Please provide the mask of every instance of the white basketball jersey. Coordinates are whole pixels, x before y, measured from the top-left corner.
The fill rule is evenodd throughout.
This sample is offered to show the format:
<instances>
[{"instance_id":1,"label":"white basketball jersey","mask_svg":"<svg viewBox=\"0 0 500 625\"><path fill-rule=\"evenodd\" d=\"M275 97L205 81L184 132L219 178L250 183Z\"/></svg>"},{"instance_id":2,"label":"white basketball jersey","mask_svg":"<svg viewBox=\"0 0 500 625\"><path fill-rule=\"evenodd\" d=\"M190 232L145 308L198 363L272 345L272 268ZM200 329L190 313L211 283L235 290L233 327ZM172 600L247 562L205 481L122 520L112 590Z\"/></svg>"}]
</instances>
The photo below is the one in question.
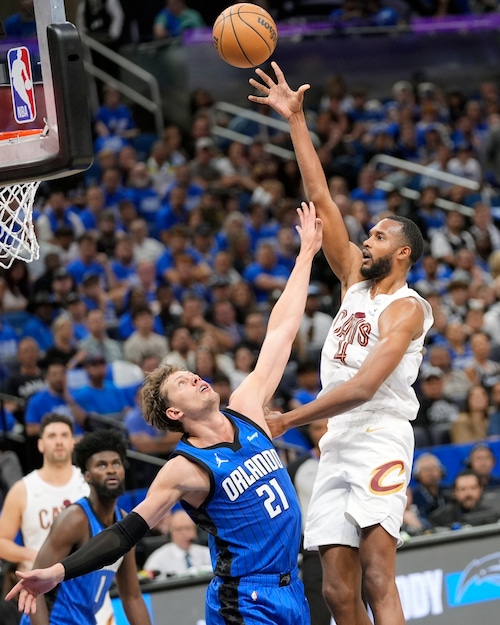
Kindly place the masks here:
<instances>
[{"instance_id":1,"label":"white basketball jersey","mask_svg":"<svg viewBox=\"0 0 500 625\"><path fill-rule=\"evenodd\" d=\"M73 467L72 477L67 483L61 486L54 486L41 479L38 470L33 471L23 478L26 491L26 506L22 516L21 530L25 546L38 551L49 533L50 528L56 516L71 503L89 494L89 486L85 481L81 472L77 467Z\"/></svg>"},{"instance_id":2,"label":"white basketball jersey","mask_svg":"<svg viewBox=\"0 0 500 625\"><path fill-rule=\"evenodd\" d=\"M377 391L372 399L352 411L362 413L377 411L410 420L415 419L419 404L412 386L416 379L423 356L424 339L433 322L431 307L418 293L405 285L393 294L379 294L373 300L370 295L371 281L364 281L355 284L348 289L342 302L323 347L321 359L321 377L322 389L319 395L323 394L352 378L357 372L370 351L380 338L378 320L382 312L395 300L410 297L417 299L422 305L424 313L424 331L420 337L412 341L398 366Z\"/></svg>"}]
</instances>

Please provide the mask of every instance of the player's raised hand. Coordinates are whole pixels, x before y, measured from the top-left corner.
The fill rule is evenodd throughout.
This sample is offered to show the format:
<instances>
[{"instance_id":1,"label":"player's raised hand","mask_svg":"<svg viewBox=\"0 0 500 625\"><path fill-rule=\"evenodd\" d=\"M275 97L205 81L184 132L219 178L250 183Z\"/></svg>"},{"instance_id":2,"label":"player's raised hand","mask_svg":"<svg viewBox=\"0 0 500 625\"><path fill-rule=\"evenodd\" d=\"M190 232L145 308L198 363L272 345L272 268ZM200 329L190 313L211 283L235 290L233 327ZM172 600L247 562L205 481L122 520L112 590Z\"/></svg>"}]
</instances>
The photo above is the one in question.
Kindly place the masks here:
<instances>
[{"instance_id":1,"label":"player's raised hand","mask_svg":"<svg viewBox=\"0 0 500 625\"><path fill-rule=\"evenodd\" d=\"M18 607L20 611L26 614L34 614L36 611L36 600L39 595L44 594L53 588L64 579L64 568L59 562L51 567L44 569L37 569L24 572L20 571L16 571L16 575L21 579L9 592L5 597L6 600L11 600L19 593Z\"/></svg>"},{"instance_id":2,"label":"player's raised hand","mask_svg":"<svg viewBox=\"0 0 500 625\"><path fill-rule=\"evenodd\" d=\"M310 252L314 255L321 249L323 234L323 224L320 218L316 217L316 210L313 202L302 202L301 207L297 209L300 225L295 226L301 240L301 245L300 252Z\"/></svg>"},{"instance_id":3,"label":"player's raised hand","mask_svg":"<svg viewBox=\"0 0 500 625\"><path fill-rule=\"evenodd\" d=\"M273 61L271 64L277 80L275 81L259 67L255 70L262 82L259 82L253 78L249 78L249 83L263 95L261 96L251 95L247 96L250 101L261 104L267 104L287 120L293 115L301 111L303 107L304 93L310 88L309 84L301 85L297 91L293 91L287 83L284 75L277 63Z\"/></svg>"}]
</instances>

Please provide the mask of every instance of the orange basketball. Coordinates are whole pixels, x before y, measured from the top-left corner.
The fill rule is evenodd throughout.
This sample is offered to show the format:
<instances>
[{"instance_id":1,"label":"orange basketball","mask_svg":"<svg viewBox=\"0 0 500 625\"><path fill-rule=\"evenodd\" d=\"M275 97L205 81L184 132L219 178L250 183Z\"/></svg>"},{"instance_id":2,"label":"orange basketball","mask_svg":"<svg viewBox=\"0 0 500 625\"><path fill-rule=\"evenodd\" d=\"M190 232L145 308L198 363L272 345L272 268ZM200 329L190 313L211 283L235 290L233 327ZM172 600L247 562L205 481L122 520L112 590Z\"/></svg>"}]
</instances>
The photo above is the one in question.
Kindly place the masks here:
<instances>
[{"instance_id":1,"label":"orange basketball","mask_svg":"<svg viewBox=\"0 0 500 625\"><path fill-rule=\"evenodd\" d=\"M278 35L276 25L270 14L258 5L247 3L239 3L227 7L216 19L212 30L213 43L218 53L224 61L233 66L240 68L249 68L257 66L267 60L274 51L277 43Z\"/></svg>"}]
</instances>

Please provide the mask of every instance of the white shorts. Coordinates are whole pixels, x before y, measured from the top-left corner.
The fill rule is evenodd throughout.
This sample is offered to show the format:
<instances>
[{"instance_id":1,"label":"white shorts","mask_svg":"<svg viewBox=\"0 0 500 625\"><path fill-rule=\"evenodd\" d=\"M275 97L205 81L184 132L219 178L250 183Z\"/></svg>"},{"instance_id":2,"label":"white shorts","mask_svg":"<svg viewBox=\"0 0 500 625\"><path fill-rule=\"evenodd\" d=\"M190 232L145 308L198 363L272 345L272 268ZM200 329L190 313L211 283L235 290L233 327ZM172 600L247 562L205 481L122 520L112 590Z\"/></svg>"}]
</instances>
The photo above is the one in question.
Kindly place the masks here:
<instances>
[{"instance_id":1,"label":"white shorts","mask_svg":"<svg viewBox=\"0 0 500 625\"><path fill-rule=\"evenodd\" d=\"M414 436L412 426L407 420L377 413L371 414L340 415L330 420L329 430L320 441L321 456L306 519L304 545L306 549L315 550L324 545L346 545L359 548L359 529L379 524L397 540L397 547L401 546L400 529L406 504L406 489L410 481L414 447Z\"/></svg>"}]
</instances>

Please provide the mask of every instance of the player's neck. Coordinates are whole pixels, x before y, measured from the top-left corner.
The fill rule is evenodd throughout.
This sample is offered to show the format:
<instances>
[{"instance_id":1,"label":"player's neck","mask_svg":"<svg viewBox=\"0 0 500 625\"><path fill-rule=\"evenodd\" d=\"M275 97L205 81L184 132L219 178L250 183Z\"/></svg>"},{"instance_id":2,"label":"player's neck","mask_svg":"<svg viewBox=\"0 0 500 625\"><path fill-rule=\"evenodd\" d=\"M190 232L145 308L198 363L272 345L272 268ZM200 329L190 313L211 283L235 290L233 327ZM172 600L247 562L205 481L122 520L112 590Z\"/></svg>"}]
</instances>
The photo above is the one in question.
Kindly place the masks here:
<instances>
[{"instance_id":1,"label":"player's neck","mask_svg":"<svg viewBox=\"0 0 500 625\"><path fill-rule=\"evenodd\" d=\"M224 415L219 410L202 421L192 422L187 429L189 442L196 447L202 448L224 442L229 443L233 443L235 434L232 422Z\"/></svg>"},{"instance_id":2,"label":"player's neck","mask_svg":"<svg viewBox=\"0 0 500 625\"><path fill-rule=\"evenodd\" d=\"M98 497L94 490L92 489L89 499L91 507L100 523L105 527L109 527L116 521L115 516L115 510L117 502L117 499L106 499L104 500Z\"/></svg>"},{"instance_id":3,"label":"player's neck","mask_svg":"<svg viewBox=\"0 0 500 625\"><path fill-rule=\"evenodd\" d=\"M406 278L399 276L388 276L376 281L372 280L370 288L370 295L371 299L375 299L379 295L391 295L397 291L406 284Z\"/></svg>"},{"instance_id":4,"label":"player's neck","mask_svg":"<svg viewBox=\"0 0 500 625\"><path fill-rule=\"evenodd\" d=\"M44 481L53 485L64 485L71 479L73 472L73 465L70 463L56 464L45 462L39 470L39 477L44 480Z\"/></svg>"}]
</instances>

